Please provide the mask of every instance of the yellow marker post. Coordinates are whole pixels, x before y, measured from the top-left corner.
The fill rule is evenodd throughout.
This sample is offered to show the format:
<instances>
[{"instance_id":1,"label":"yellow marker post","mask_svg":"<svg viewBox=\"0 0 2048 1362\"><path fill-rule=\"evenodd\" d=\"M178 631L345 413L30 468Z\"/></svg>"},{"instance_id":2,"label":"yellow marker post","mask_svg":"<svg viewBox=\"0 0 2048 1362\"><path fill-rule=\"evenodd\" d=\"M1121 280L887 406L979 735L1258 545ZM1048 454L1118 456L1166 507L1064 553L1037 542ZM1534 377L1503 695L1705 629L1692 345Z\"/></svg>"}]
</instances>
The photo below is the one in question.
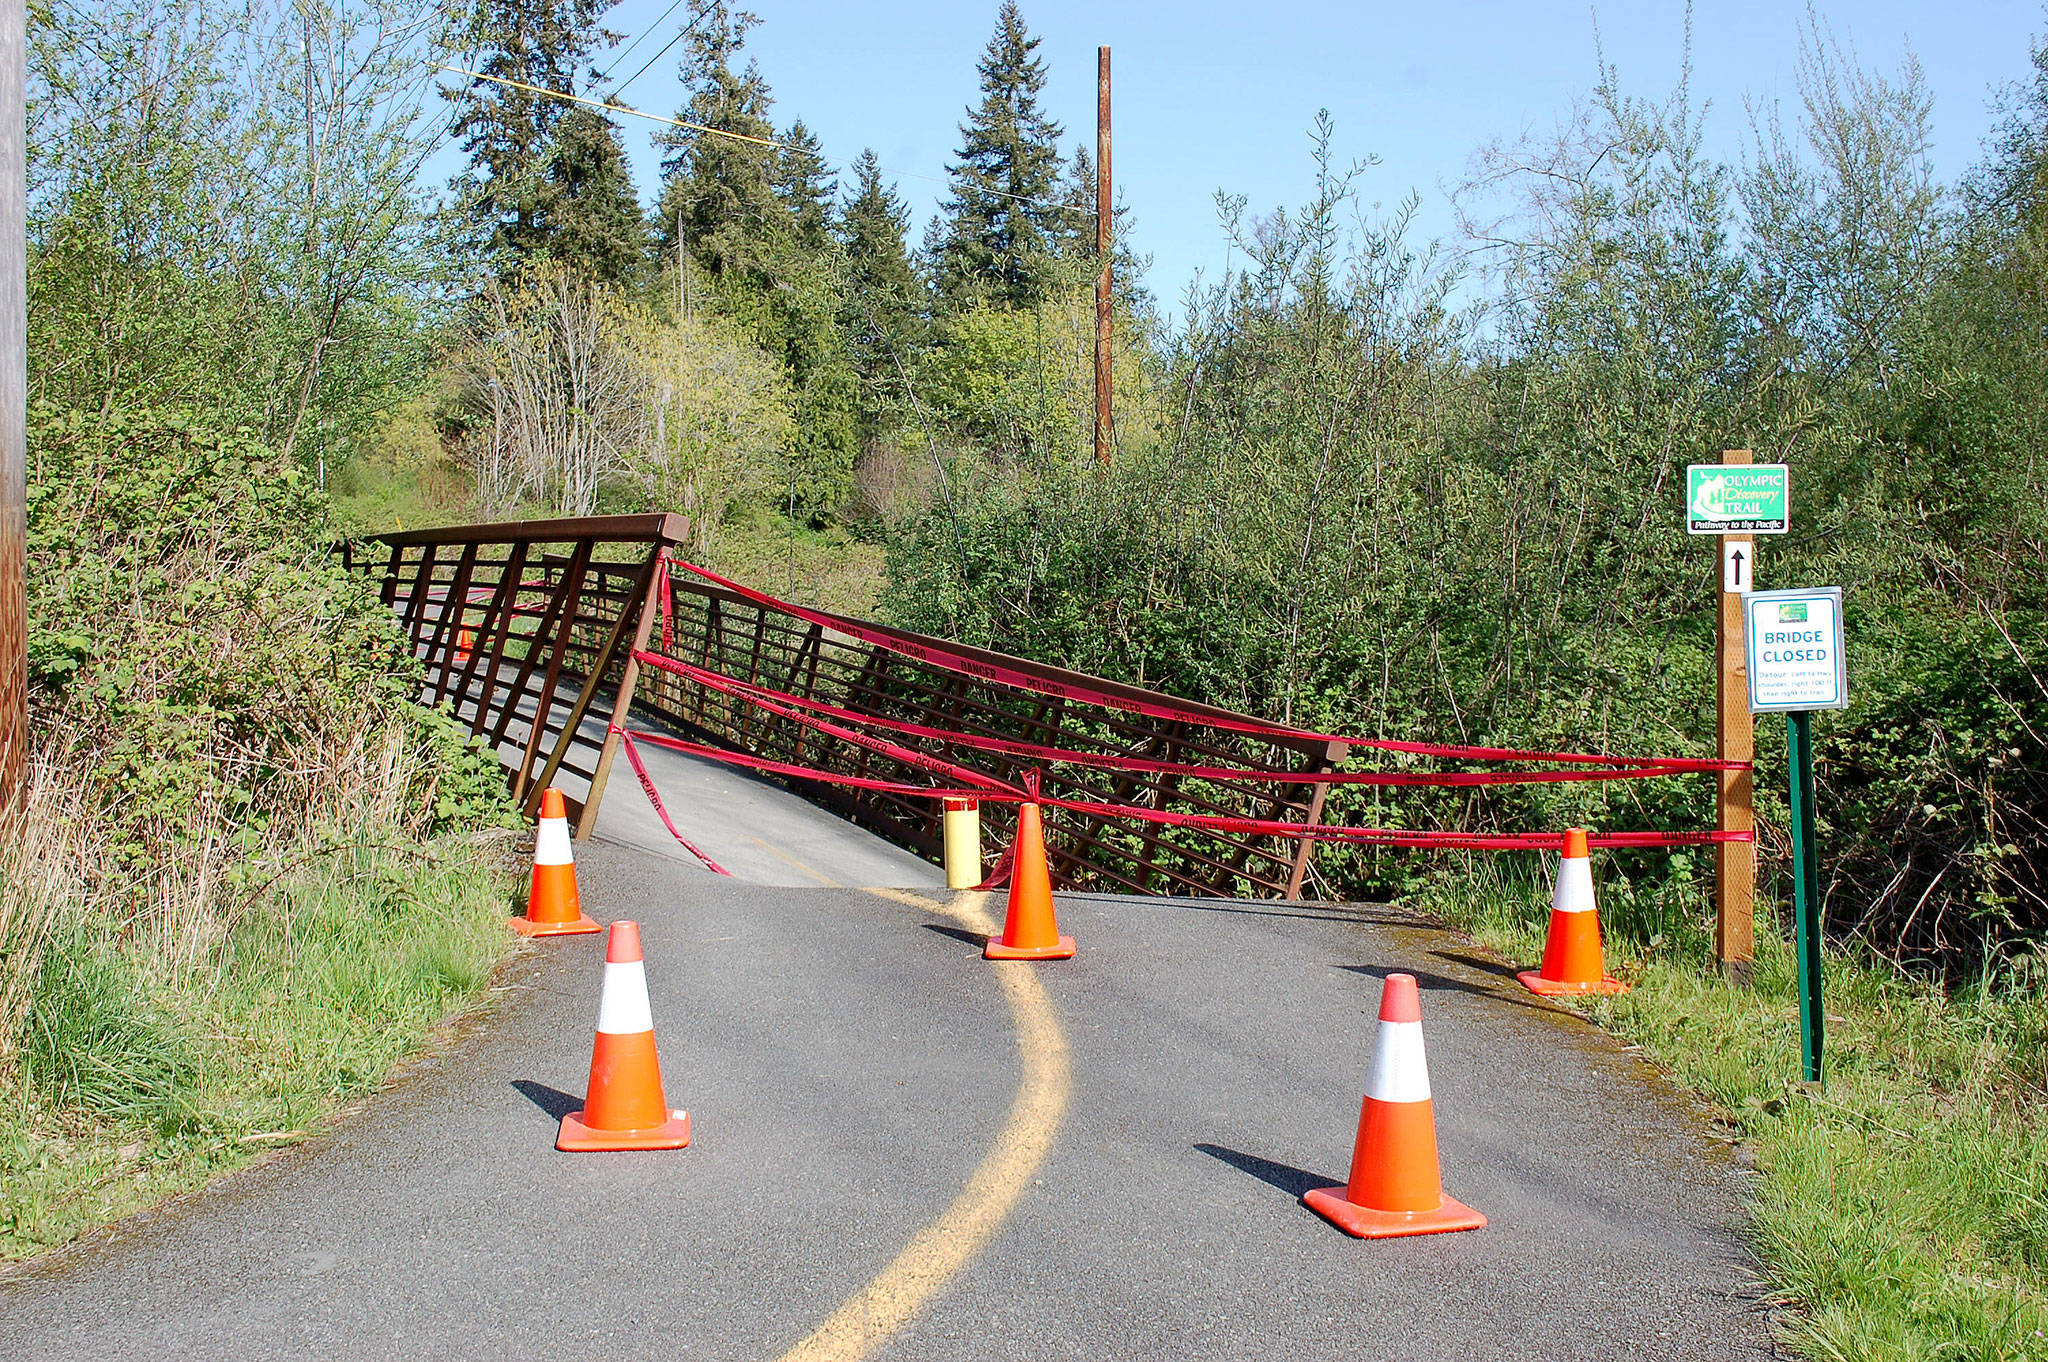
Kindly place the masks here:
<instances>
[{"instance_id":1,"label":"yellow marker post","mask_svg":"<svg viewBox=\"0 0 2048 1362\"><path fill-rule=\"evenodd\" d=\"M948 798L942 801L943 809L942 817L945 867L948 889L972 889L983 882L980 824L977 800Z\"/></svg>"}]
</instances>

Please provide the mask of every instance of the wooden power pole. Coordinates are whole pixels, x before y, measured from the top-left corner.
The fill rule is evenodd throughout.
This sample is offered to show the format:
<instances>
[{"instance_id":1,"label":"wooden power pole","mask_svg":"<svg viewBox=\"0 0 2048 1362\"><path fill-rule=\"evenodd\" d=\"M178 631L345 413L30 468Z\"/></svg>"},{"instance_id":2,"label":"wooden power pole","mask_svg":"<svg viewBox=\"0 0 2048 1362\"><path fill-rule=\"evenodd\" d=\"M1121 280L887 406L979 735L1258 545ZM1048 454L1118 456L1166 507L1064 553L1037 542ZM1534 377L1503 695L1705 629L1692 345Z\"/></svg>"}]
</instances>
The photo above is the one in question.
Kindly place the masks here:
<instances>
[{"instance_id":1,"label":"wooden power pole","mask_svg":"<svg viewBox=\"0 0 2048 1362\"><path fill-rule=\"evenodd\" d=\"M25 110L26 37L25 0L0 0L0 807L11 808L23 797L29 747L26 683L25 541L26 537L25 432L26 380Z\"/></svg>"},{"instance_id":2,"label":"wooden power pole","mask_svg":"<svg viewBox=\"0 0 2048 1362\"><path fill-rule=\"evenodd\" d=\"M1717 756L1724 760L1750 762L1754 754L1754 719L1749 707L1743 599L1755 584L1755 539L1749 535L1720 535L1718 572L1717 689ZM1723 842L1716 844L1716 915L1715 952L1722 974L1733 982L1748 983L1754 952L1753 900L1755 872L1754 842ZM1754 831L1752 772L1746 769L1717 772L1717 827L1722 831ZM1723 465L1751 465L1751 450L1729 450L1722 453Z\"/></svg>"},{"instance_id":3,"label":"wooden power pole","mask_svg":"<svg viewBox=\"0 0 2048 1362\"><path fill-rule=\"evenodd\" d=\"M1114 430L1111 387L1112 285L1111 106L1111 48L1098 47L1098 127L1096 209L1096 237L1099 267L1095 290L1095 406L1094 447L1099 464L1105 468L1110 464Z\"/></svg>"}]
</instances>

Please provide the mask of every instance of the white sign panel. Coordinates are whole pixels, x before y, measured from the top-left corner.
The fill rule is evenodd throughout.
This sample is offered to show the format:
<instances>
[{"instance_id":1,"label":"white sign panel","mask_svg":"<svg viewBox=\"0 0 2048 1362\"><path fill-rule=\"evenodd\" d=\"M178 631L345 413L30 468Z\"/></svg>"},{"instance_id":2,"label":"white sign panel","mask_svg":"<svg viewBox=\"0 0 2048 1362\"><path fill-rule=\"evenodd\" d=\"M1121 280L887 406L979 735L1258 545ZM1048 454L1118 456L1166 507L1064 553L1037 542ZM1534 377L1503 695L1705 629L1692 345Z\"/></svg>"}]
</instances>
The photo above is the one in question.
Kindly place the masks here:
<instances>
[{"instance_id":1,"label":"white sign panel","mask_svg":"<svg viewBox=\"0 0 2048 1362\"><path fill-rule=\"evenodd\" d=\"M1751 712L1815 710L1846 707L1846 670L1843 637L1841 588L1752 592L1742 601L1746 626L1748 680Z\"/></svg>"},{"instance_id":2,"label":"white sign panel","mask_svg":"<svg viewBox=\"0 0 2048 1362\"><path fill-rule=\"evenodd\" d=\"M1723 540L1723 592L1747 594L1753 589L1755 547L1748 539L1732 539Z\"/></svg>"}]
</instances>

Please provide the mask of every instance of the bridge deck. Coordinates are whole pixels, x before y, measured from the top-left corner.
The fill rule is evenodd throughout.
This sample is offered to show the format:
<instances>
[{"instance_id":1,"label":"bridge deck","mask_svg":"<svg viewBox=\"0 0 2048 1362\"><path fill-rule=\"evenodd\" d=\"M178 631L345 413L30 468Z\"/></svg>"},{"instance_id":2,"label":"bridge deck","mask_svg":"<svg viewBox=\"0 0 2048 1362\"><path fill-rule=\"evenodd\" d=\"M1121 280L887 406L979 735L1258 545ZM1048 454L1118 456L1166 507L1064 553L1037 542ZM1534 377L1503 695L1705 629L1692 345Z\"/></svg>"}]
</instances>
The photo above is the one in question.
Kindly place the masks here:
<instances>
[{"instance_id":1,"label":"bridge deck","mask_svg":"<svg viewBox=\"0 0 2048 1362\"><path fill-rule=\"evenodd\" d=\"M943 871L914 854L820 809L782 786L729 765L643 743L636 748L670 816L681 833L737 879L756 884L800 886L833 885L943 886ZM702 868L664 826L622 751L613 766L593 836L598 840ZM519 704L497 751L508 768L517 768L529 736L534 705L529 699ZM577 729L589 751L602 746L615 693L604 687ZM554 782L578 802L586 796L589 782L565 769ZM461 699L448 702L458 718L469 719L475 706ZM659 722L637 715L633 727L660 729ZM545 746L533 765L536 775L544 762ZM505 664L500 675L509 682L514 666Z\"/></svg>"},{"instance_id":2,"label":"bridge deck","mask_svg":"<svg viewBox=\"0 0 2048 1362\"><path fill-rule=\"evenodd\" d=\"M1531 999L1448 936L1379 910L1073 896L1059 905L1082 954L1056 967L985 964L969 927L1002 906L929 888L890 896L815 882L925 866L836 855L847 827L796 800L781 813L818 824L800 857L751 802L721 830L680 788L674 802L687 830L743 863L745 837L771 843L754 884L707 875L626 825L580 852L584 898L593 915L641 920L670 1101L693 1110L697 1144L679 1153L568 1157L551 1150L557 1115L581 1099L603 951L596 936L538 944L516 957L493 1010L453 1045L310 1143L0 1281L0 1353L45 1358L491 1357L779 1358L828 1320L806 1358L1730 1358L1765 1355L1768 1328L1735 1233L1740 1174L1714 1153L1698 1115L1606 1036ZM1395 967L1421 975L1447 1188L1493 1218L1479 1232L1366 1244L1342 1236L1297 1204L1304 1184L1343 1175L1372 1041L1379 973ZM645 805L623 766L606 813ZM766 788L720 771L690 777L711 786Z\"/></svg>"}]
</instances>

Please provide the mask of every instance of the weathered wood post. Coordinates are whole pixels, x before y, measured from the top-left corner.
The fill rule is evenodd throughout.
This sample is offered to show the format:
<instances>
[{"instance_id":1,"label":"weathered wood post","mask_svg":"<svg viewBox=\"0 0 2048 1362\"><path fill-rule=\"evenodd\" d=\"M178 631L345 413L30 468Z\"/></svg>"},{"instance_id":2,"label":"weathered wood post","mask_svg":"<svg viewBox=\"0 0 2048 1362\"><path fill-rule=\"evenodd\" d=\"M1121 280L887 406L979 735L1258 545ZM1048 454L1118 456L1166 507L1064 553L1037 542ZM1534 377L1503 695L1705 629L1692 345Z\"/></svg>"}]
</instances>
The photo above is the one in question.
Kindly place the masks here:
<instances>
[{"instance_id":1,"label":"weathered wood post","mask_svg":"<svg viewBox=\"0 0 2048 1362\"><path fill-rule=\"evenodd\" d=\"M26 269L25 224L25 91L26 41L24 0L0 0L0 808L12 808L24 793L29 743L26 691L25 545Z\"/></svg>"}]
</instances>

